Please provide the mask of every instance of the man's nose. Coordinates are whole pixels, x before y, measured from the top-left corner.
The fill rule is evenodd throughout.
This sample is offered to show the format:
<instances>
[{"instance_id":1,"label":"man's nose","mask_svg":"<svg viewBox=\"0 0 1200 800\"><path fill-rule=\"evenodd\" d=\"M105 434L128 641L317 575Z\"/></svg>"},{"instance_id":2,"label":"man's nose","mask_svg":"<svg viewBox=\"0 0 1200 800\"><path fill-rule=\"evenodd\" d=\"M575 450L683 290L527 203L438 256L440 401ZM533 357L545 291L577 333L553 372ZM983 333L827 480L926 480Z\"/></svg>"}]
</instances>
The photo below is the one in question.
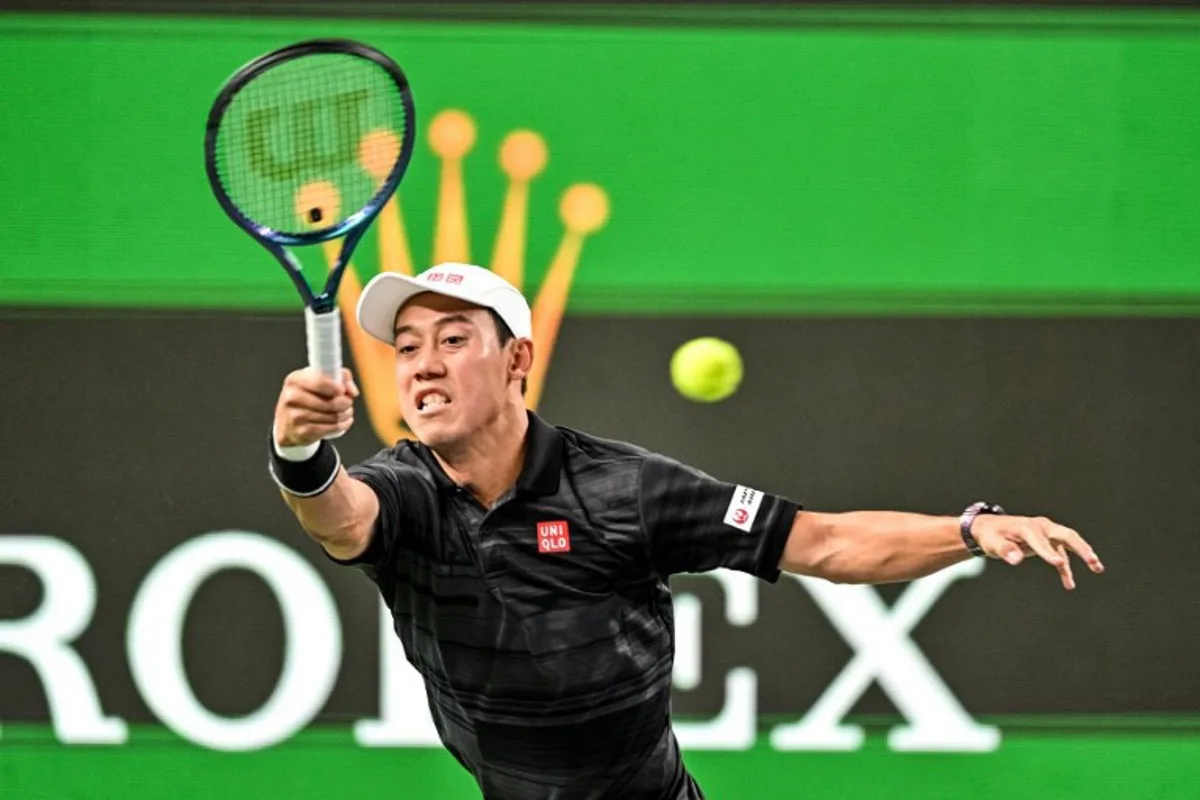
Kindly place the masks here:
<instances>
[{"instance_id":1,"label":"man's nose","mask_svg":"<svg viewBox=\"0 0 1200 800\"><path fill-rule=\"evenodd\" d=\"M445 373L445 363L440 352L434 347L426 347L421 350L416 364L418 377L436 377Z\"/></svg>"}]
</instances>

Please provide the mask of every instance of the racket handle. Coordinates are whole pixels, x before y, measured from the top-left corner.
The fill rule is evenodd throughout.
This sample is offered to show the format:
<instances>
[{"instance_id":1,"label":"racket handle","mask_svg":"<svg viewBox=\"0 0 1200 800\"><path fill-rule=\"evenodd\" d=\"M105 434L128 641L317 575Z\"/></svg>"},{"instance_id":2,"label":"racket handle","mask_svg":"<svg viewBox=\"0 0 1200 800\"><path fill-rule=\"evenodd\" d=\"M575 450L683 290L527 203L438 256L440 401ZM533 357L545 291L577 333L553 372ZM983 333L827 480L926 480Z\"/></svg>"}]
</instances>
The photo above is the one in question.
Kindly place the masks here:
<instances>
[{"instance_id":1,"label":"racket handle","mask_svg":"<svg viewBox=\"0 0 1200 800\"><path fill-rule=\"evenodd\" d=\"M319 370L325 375L334 379L340 384L342 380L342 356L340 314L337 306L326 312L314 312L310 307L305 309L308 357L310 366ZM324 438L338 438L342 433L336 433Z\"/></svg>"}]
</instances>

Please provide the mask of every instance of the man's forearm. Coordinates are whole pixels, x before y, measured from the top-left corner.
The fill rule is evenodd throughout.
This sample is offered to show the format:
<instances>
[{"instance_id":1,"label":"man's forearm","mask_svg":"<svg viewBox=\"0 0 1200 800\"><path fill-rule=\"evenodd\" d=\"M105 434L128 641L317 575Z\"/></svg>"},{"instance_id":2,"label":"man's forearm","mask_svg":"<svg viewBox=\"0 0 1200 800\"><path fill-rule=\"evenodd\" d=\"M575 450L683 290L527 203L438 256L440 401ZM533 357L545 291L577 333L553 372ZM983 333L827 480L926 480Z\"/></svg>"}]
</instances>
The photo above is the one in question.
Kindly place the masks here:
<instances>
[{"instance_id":1,"label":"man's forearm","mask_svg":"<svg viewBox=\"0 0 1200 800\"><path fill-rule=\"evenodd\" d=\"M314 539L337 557L348 557L359 554L368 541L378 512L378 501L373 491L363 483L349 476L343 468L339 468L339 473L327 490L313 497L300 497L281 490L281 495L305 531Z\"/></svg>"},{"instance_id":2,"label":"man's forearm","mask_svg":"<svg viewBox=\"0 0 1200 800\"><path fill-rule=\"evenodd\" d=\"M350 476L341 464L335 448L323 442L317 450L301 460L286 459L277 447L272 454L270 471L281 491L281 495L305 531L335 558L348 559L360 555L369 544L379 512L379 501L374 491L364 483Z\"/></svg>"},{"instance_id":3,"label":"man's forearm","mask_svg":"<svg viewBox=\"0 0 1200 800\"><path fill-rule=\"evenodd\" d=\"M781 566L788 571L817 576L840 583L882 583L914 580L972 557L962 540L957 517L937 517L905 512L883 511L860 511L840 513L802 512L797 515Z\"/></svg>"}]
</instances>

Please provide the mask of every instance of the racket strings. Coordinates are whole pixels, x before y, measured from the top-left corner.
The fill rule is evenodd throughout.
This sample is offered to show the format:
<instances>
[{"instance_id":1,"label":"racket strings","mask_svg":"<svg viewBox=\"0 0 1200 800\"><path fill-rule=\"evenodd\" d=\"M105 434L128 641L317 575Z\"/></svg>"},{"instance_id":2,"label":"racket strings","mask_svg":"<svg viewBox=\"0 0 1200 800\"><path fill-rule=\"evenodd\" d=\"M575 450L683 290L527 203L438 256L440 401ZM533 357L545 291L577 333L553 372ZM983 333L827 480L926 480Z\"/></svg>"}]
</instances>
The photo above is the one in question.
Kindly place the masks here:
<instances>
[{"instance_id":1,"label":"racket strings","mask_svg":"<svg viewBox=\"0 0 1200 800\"><path fill-rule=\"evenodd\" d=\"M215 151L217 175L228 198L252 223L285 234L312 233L335 228L372 203L381 188L377 165L370 171L360 155L365 141L383 131L402 141L408 123L402 93L390 74L372 61L340 52L303 56L272 67L245 85L234 97L219 124Z\"/></svg>"}]
</instances>

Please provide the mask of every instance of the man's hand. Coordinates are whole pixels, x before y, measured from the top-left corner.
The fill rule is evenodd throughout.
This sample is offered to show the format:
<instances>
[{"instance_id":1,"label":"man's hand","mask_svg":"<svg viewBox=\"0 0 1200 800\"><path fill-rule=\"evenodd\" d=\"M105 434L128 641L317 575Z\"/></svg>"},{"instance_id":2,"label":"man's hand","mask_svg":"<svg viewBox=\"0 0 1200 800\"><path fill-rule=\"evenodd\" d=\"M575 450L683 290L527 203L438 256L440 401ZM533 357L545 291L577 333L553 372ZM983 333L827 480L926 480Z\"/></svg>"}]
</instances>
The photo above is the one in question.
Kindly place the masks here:
<instances>
[{"instance_id":1,"label":"man's hand","mask_svg":"<svg viewBox=\"0 0 1200 800\"><path fill-rule=\"evenodd\" d=\"M302 446L316 442L336 432L344 433L353 425L353 402L360 394L349 370L343 369L341 383L328 377L315 368L309 367L290 373L285 379L276 407L274 421L274 432L277 444L282 447Z\"/></svg>"},{"instance_id":2,"label":"man's hand","mask_svg":"<svg viewBox=\"0 0 1200 800\"><path fill-rule=\"evenodd\" d=\"M1060 575L1064 588L1070 590L1075 588L1069 557L1070 551L1081 558L1092 572L1098 574L1105 569L1092 547L1074 530L1042 517L1034 517L982 514L975 518L971 528L972 534L987 556L1001 559L1014 566L1020 564L1026 556L1036 555L1054 567Z\"/></svg>"}]
</instances>

